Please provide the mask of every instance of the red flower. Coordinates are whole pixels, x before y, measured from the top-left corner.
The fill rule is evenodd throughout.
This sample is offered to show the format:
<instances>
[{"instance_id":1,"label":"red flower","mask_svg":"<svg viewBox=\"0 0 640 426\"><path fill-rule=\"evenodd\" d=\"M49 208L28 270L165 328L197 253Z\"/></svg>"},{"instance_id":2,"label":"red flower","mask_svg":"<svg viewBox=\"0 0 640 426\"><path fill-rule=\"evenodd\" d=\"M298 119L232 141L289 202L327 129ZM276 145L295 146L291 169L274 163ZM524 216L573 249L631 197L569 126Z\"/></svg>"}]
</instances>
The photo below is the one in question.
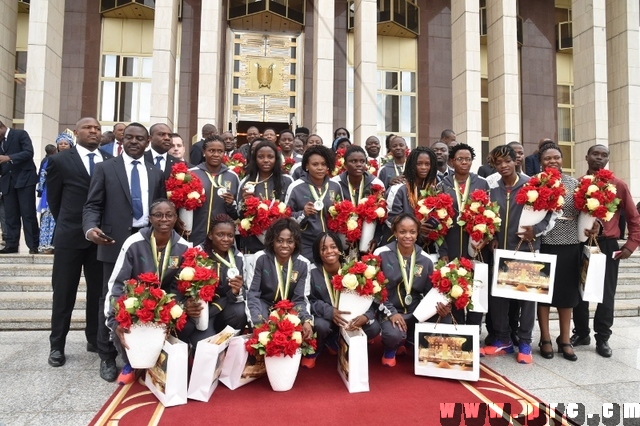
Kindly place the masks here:
<instances>
[{"instance_id":1,"label":"red flower","mask_svg":"<svg viewBox=\"0 0 640 426\"><path fill-rule=\"evenodd\" d=\"M151 284L160 285L160 282L158 277L156 273L148 272L147 273L143 273L138 275L138 280L146 284Z\"/></svg>"},{"instance_id":2,"label":"red flower","mask_svg":"<svg viewBox=\"0 0 640 426\"><path fill-rule=\"evenodd\" d=\"M149 289L151 295L157 299L161 299L164 295L165 294L164 291L159 288L155 286L151 286Z\"/></svg>"},{"instance_id":3,"label":"red flower","mask_svg":"<svg viewBox=\"0 0 640 426\"><path fill-rule=\"evenodd\" d=\"M294 303L288 300L285 299L278 302L274 305L274 309L282 309L286 311L289 311L293 309L295 305L294 304Z\"/></svg>"},{"instance_id":4,"label":"red flower","mask_svg":"<svg viewBox=\"0 0 640 426\"><path fill-rule=\"evenodd\" d=\"M142 301L142 305L144 309L146 309L150 311L154 311L157 305L157 301L152 299L146 299Z\"/></svg>"},{"instance_id":5,"label":"red flower","mask_svg":"<svg viewBox=\"0 0 640 426\"><path fill-rule=\"evenodd\" d=\"M153 311L146 309L139 309L135 312L138 318L141 322L150 322L154 319L154 315Z\"/></svg>"},{"instance_id":6,"label":"red flower","mask_svg":"<svg viewBox=\"0 0 640 426\"><path fill-rule=\"evenodd\" d=\"M286 335L291 335L294 331L295 326L294 326L292 322L287 319L280 321L277 325L277 329Z\"/></svg>"},{"instance_id":7,"label":"red flower","mask_svg":"<svg viewBox=\"0 0 640 426\"><path fill-rule=\"evenodd\" d=\"M215 294L216 286L210 285L205 285L200 289L199 294L199 298L204 301L206 302L210 302L212 301Z\"/></svg>"},{"instance_id":8,"label":"red flower","mask_svg":"<svg viewBox=\"0 0 640 426\"><path fill-rule=\"evenodd\" d=\"M185 163L179 162L172 167L171 175L166 181L165 185L167 192L167 196L175 205L177 209L184 208L188 210L193 210L203 205L206 200L204 189L200 180L194 173L189 171ZM188 196L194 193L199 194L198 199Z\"/></svg>"},{"instance_id":9,"label":"red flower","mask_svg":"<svg viewBox=\"0 0 640 426\"><path fill-rule=\"evenodd\" d=\"M523 204L532 206L536 210L541 211L543 210L556 211L561 209L564 203L562 198L566 191L561 182L562 175L556 168L546 168L544 171L529 179L517 193L515 199L518 204ZM529 201L529 193L537 193L537 198L533 201Z\"/></svg>"}]
</instances>

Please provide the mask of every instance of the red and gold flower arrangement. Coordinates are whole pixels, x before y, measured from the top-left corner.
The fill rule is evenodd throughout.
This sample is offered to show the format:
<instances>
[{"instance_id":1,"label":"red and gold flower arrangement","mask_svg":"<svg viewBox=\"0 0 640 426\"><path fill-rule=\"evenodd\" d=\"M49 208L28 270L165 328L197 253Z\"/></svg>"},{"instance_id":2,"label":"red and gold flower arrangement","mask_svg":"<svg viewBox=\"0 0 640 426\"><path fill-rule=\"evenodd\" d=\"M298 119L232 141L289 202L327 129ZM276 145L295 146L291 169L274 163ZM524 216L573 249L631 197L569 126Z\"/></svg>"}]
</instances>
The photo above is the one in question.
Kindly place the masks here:
<instances>
[{"instance_id":1,"label":"red and gold flower arrangement","mask_svg":"<svg viewBox=\"0 0 640 426\"><path fill-rule=\"evenodd\" d=\"M489 241L493 239L495 234L500 231L501 219L499 216L499 205L495 202L490 202L489 196L487 191L479 190L474 190L469 196L461 210L460 216L457 223L469 234L471 238L478 243L484 240Z\"/></svg>"},{"instance_id":2,"label":"red and gold flower arrangement","mask_svg":"<svg viewBox=\"0 0 640 426\"><path fill-rule=\"evenodd\" d=\"M368 160L368 164L367 169L368 173L374 176L378 176L379 167L380 167L377 160L372 158L371 158L369 159Z\"/></svg>"},{"instance_id":3,"label":"red and gold flower arrangement","mask_svg":"<svg viewBox=\"0 0 640 426\"><path fill-rule=\"evenodd\" d=\"M471 301L473 278L473 263L467 259L462 257L446 263L441 260L437 263L434 271L430 277L433 287L452 302L457 309L463 309L468 306L470 310L474 308Z\"/></svg>"},{"instance_id":4,"label":"red and gold flower arrangement","mask_svg":"<svg viewBox=\"0 0 640 426\"><path fill-rule=\"evenodd\" d=\"M190 248L182 255L183 259L180 272L177 279L177 286L179 291L187 297L194 298L196 301L201 300L207 303L212 301L219 283L219 278L213 266L213 262L202 249L197 247Z\"/></svg>"},{"instance_id":5,"label":"red and gold flower arrangement","mask_svg":"<svg viewBox=\"0 0 640 426\"><path fill-rule=\"evenodd\" d=\"M517 193L515 199L518 204L531 206L536 211L557 211L561 209L564 204L565 187L561 184L561 172L554 168L546 168L544 171L530 178Z\"/></svg>"},{"instance_id":6,"label":"red and gold flower arrangement","mask_svg":"<svg viewBox=\"0 0 640 426\"><path fill-rule=\"evenodd\" d=\"M616 186L611 181L613 178L613 173L605 169L601 169L593 175L586 175L579 179L579 183L575 190L574 197L574 203L576 208L582 212L603 221L609 221L617 211L620 199L616 198L617 192Z\"/></svg>"},{"instance_id":7,"label":"red and gold flower arrangement","mask_svg":"<svg viewBox=\"0 0 640 426\"><path fill-rule=\"evenodd\" d=\"M296 163L295 159L292 157L283 157L282 162L282 169L284 173L289 174Z\"/></svg>"},{"instance_id":8,"label":"red and gold flower arrangement","mask_svg":"<svg viewBox=\"0 0 640 426\"><path fill-rule=\"evenodd\" d=\"M354 259L342 266L337 275L333 276L331 282L334 289L340 292L349 291L355 292L361 296L371 296L379 302L383 302L387 300L387 293L386 284L388 281L381 269L381 257L371 254L364 254L360 260Z\"/></svg>"},{"instance_id":9,"label":"red and gold flower arrangement","mask_svg":"<svg viewBox=\"0 0 640 426\"><path fill-rule=\"evenodd\" d=\"M443 242L445 237L453 223L453 218L455 214L453 207L453 200L451 196L445 193L437 193L433 190L428 190L424 198L417 201L414 212L418 221L425 222L432 218L436 219L439 223L437 227L426 236L427 240L436 242L440 246Z\"/></svg>"},{"instance_id":10,"label":"red and gold flower arrangement","mask_svg":"<svg viewBox=\"0 0 640 426\"><path fill-rule=\"evenodd\" d=\"M291 209L284 203L276 199L272 200L257 198L259 197L251 196L244 200L243 213L243 217L240 221L238 228L240 235L244 237L251 236L258 236L262 234L279 218L291 216Z\"/></svg>"},{"instance_id":11,"label":"red and gold flower arrangement","mask_svg":"<svg viewBox=\"0 0 640 426\"><path fill-rule=\"evenodd\" d=\"M356 212L363 221L369 223L379 222L383 224L387 217L387 204L384 198L384 189L381 185L373 184L371 186L370 195L367 196L361 199L359 203L356 207Z\"/></svg>"},{"instance_id":12,"label":"red and gold flower arrangement","mask_svg":"<svg viewBox=\"0 0 640 426\"><path fill-rule=\"evenodd\" d=\"M303 328L298 312L291 301L287 300L282 300L274 305L266 322L254 328L252 336L245 344L245 348L250 355L265 355L269 357L281 355L292 357L299 351L304 355L310 355L316 352L317 343L315 338L308 340L303 340L302 335Z\"/></svg>"},{"instance_id":13,"label":"red and gold flower arrangement","mask_svg":"<svg viewBox=\"0 0 640 426\"><path fill-rule=\"evenodd\" d=\"M224 164L237 175L239 179L243 179L245 175L245 169L247 162L244 156L240 153L234 153L231 157L226 154L223 156L222 163Z\"/></svg>"},{"instance_id":14,"label":"red and gold flower arrangement","mask_svg":"<svg viewBox=\"0 0 640 426\"><path fill-rule=\"evenodd\" d=\"M131 279L124 282L124 294L119 297L114 307L115 311L115 318L121 327L129 330L133 324L164 324L168 330L182 330L186 323L187 317L181 305L175 301L174 294L168 294L160 288L160 282L158 277L155 273L150 272L140 274L137 279Z\"/></svg>"},{"instance_id":15,"label":"red and gold flower arrangement","mask_svg":"<svg viewBox=\"0 0 640 426\"><path fill-rule=\"evenodd\" d=\"M336 151L335 161L335 165L334 168L331 172L331 176L336 176L346 171L345 164L344 156L346 152L346 149L342 148L341 148Z\"/></svg>"},{"instance_id":16,"label":"red and gold flower arrangement","mask_svg":"<svg viewBox=\"0 0 640 426\"><path fill-rule=\"evenodd\" d=\"M195 210L203 205L206 200L205 192L202 183L198 177L188 169L187 165L183 162L177 162L172 168L171 174L165 183L168 199L173 202L177 209Z\"/></svg>"},{"instance_id":17,"label":"red and gold flower arrangement","mask_svg":"<svg viewBox=\"0 0 640 426\"><path fill-rule=\"evenodd\" d=\"M336 233L344 235L349 244L356 242L360 239L362 232L362 218L358 215L356 206L350 200L345 200L343 201L337 201L328 209L327 224L328 229Z\"/></svg>"}]
</instances>

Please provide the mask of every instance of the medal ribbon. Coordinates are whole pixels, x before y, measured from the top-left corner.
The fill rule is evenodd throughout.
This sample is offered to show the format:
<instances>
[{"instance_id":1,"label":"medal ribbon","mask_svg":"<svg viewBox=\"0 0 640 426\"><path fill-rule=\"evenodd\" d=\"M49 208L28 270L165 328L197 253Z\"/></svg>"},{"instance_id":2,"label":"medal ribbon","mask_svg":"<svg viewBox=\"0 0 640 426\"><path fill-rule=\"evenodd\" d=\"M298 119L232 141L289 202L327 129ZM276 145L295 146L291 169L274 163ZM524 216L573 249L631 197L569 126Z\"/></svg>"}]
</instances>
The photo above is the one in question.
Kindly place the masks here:
<instances>
[{"instance_id":1,"label":"medal ribbon","mask_svg":"<svg viewBox=\"0 0 640 426\"><path fill-rule=\"evenodd\" d=\"M394 162L394 167L396 172L396 176L400 176L402 175L405 164L401 165L398 169L398 165Z\"/></svg>"},{"instance_id":2,"label":"medal ribbon","mask_svg":"<svg viewBox=\"0 0 640 426\"><path fill-rule=\"evenodd\" d=\"M326 287L330 297L331 303L333 307L337 307L338 306L339 296L339 292L332 287L329 277L326 271L323 266L323 273Z\"/></svg>"},{"instance_id":3,"label":"medal ribbon","mask_svg":"<svg viewBox=\"0 0 640 426\"><path fill-rule=\"evenodd\" d=\"M464 193L461 192L459 184L454 175L454 187L459 211L461 212L464 207L464 203L466 203L470 189L470 176L467 177L465 184Z\"/></svg>"},{"instance_id":4,"label":"medal ribbon","mask_svg":"<svg viewBox=\"0 0 640 426\"><path fill-rule=\"evenodd\" d=\"M214 251L213 253L218 260L223 264L229 268L229 269L236 268L235 257L231 249L228 250L229 262L227 262L224 258Z\"/></svg>"},{"instance_id":5,"label":"medal ribbon","mask_svg":"<svg viewBox=\"0 0 640 426\"><path fill-rule=\"evenodd\" d=\"M357 206L364 192L364 180L365 182L364 176L362 176L358 192L355 192L354 188L352 186L348 177L347 175L347 181L350 194L351 195L353 204Z\"/></svg>"},{"instance_id":6,"label":"medal ribbon","mask_svg":"<svg viewBox=\"0 0 640 426\"><path fill-rule=\"evenodd\" d=\"M162 260L161 266L158 257L158 253L155 236L152 231L150 238L151 247L154 263L160 282L162 282L163 277L168 267L171 250L171 239L167 242Z\"/></svg>"},{"instance_id":7,"label":"medal ribbon","mask_svg":"<svg viewBox=\"0 0 640 426\"><path fill-rule=\"evenodd\" d=\"M290 289L290 285L292 272L292 267L293 263L291 258L289 258L286 279L286 283L282 284L282 278L283 266L278 263L277 259L274 259L275 264L277 272L278 284L278 288L275 296L274 301L278 301L278 296L280 293L280 300L286 299L288 295Z\"/></svg>"},{"instance_id":8,"label":"medal ribbon","mask_svg":"<svg viewBox=\"0 0 640 426\"><path fill-rule=\"evenodd\" d=\"M415 276L413 272L415 268L416 256L416 252L414 248L411 256L410 265L411 276L412 277L408 278L406 268L406 263L398 248L397 249L397 255L400 265L402 265L401 272L404 284L406 295L410 295L412 289L414 278Z\"/></svg>"},{"instance_id":9,"label":"medal ribbon","mask_svg":"<svg viewBox=\"0 0 640 426\"><path fill-rule=\"evenodd\" d=\"M207 219L207 225L206 230L207 234L209 233L210 221L211 214L213 205L214 193L216 192L213 190L221 187L221 181L222 175L213 176L207 170L206 173L211 183L211 188L210 193L208 210Z\"/></svg>"},{"instance_id":10,"label":"medal ribbon","mask_svg":"<svg viewBox=\"0 0 640 426\"><path fill-rule=\"evenodd\" d=\"M319 196L314 186L310 184L309 186L311 194L315 201L321 200L325 200L324 199L328 191L329 185L328 181L324 186L323 192L322 192Z\"/></svg>"}]
</instances>

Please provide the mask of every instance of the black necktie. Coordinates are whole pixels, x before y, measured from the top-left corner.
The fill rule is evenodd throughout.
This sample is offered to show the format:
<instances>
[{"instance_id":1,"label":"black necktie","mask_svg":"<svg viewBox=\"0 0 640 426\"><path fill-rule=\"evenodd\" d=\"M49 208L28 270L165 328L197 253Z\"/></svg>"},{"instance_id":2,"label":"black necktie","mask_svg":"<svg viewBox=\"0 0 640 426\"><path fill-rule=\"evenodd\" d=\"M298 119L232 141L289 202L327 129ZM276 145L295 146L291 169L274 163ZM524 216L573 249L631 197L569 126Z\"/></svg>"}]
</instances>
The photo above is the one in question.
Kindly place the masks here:
<instances>
[{"instance_id":1,"label":"black necktie","mask_svg":"<svg viewBox=\"0 0 640 426\"><path fill-rule=\"evenodd\" d=\"M93 174L95 165L94 158L96 154L94 153L90 153L86 155L89 157L89 175L92 176Z\"/></svg>"},{"instance_id":2,"label":"black necktie","mask_svg":"<svg viewBox=\"0 0 640 426\"><path fill-rule=\"evenodd\" d=\"M133 167L131 174L131 193L132 203L133 215L136 220L141 218L143 214L143 210L141 188L139 170L138 172L137 165L141 163L137 160L132 162Z\"/></svg>"},{"instance_id":3,"label":"black necktie","mask_svg":"<svg viewBox=\"0 0 640 426\"><path fill-rule=\"evenodd\" d=\"M6 138L3 136L0 140L0 149L4 155L5 152L5 146L4 148Z\"/></svg>"}]
</instances>

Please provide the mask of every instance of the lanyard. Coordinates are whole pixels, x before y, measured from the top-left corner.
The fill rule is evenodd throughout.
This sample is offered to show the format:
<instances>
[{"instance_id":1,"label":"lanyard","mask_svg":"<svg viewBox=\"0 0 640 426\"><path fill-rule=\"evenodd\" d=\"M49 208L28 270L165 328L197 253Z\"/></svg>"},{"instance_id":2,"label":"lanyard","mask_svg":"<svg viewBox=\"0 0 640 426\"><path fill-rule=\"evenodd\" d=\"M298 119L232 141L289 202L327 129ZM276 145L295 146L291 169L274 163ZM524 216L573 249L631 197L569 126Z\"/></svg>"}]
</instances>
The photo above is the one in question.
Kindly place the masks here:
<instances>
[{"instance_id":1,"label":"lanyard","mask_svg":"<svg viewBox=\"0 0 640 426\"><path fill-rule=\"evenodd\" d=\"M394 167L396 172L396 176L401 176L403 172L403 170L405 166L405 164L401 165L398 169L398 165L394 162Z\"/></svg>"},{"instance_id":2,"label":"lanyard","mask_svg":"<svg viewBox=\"0 0 640 426\"><path fill-rule=\"evenodd\" d=\"M228 250L229 262L227 262L224 258L214 251L213 253L218 260L223 264L229 268L229 269L236 268L235 258L233 253L232 250Z\"/></svg>"},{"instance_id":3,"label":"lanyard","mask_svg":"<svg viewBox=\"0 0 640 426\"><path fill-rule=\"evenodd\" d=\"M321 194L320 193L319 195L314 186L310 184L309 186L311 193L311 194L315 201L322 200L324 200L325 197L329 187L328 181L324 186L323 190Z\"/></svg>"},{"instance_id":4,"label":"lanyard","mask_svg":"<svg viewBox=\"0 0 640 426\"><path fill-rule=\"evenodd\" d=\"M280 293L280 300L287 299L289 293L292 271L292 267L293 263L291 258L289 258L287 269L286 283L282 283L282 278L283 266L278 263L277 259L274 259L275 264L277 273L278 283L278 288L275 296L274 301L278 301L278 296Z\"/></svg>"},{"instance_id":5,"label":"lanyard","mask_svg":"<svg viewBox=\"0 0 640 426\"><path fill-rule=\"evenodd\" d=\"M333 307L337 307L338 305L339 296L339 292L335 290L331 284L329 277L324 267L322 269L325 283L328 293L330 297L331 303Z\"/></svg>"},{"instance_id":6,"label":"lanyard","mask_svg":"<svg viewBox=\"0 0 640 426\"><path fill-rule=\"evenodd\" d=\"M348 176L347 175L347 180L350 196L351 194L352 201L354 205L358 205L360 200L360 197L363 195L364 191L364 183L365 179L364 176L362 176L358 191L359 192L355 192L355 191L351 184Z\"/></svg>"},{"instance_id":7,"label":"lanyard","mask_svg":"<svg viewBox=\"0 0 640 426\"><path fill-rule=\"evenodd\" d=\"M464 192L461 191L460 186L454 175L453 182L454 180L454 187L459 211L462 211L470 190L470 176L468 176L465 183Z\"/></svg>"},{"instance_id":8,"label":"lanyard","mask_svg":"<svg viewBox=\"0 0 640 426\"><path fill-rule=\"evenodd\" d=\"M406 262L401 254L399 249L397 247L397 255L399 263L402 267L401 268L402 279L403 278L406 295L410 295L412 288L415 275L414 274L416 258L416 252L414 248L411 256L410 265L411 276L408 279L406 268Z\"/></svg>"},{"instance_id":9,"label":"lanyard","mask_svg":"<svg viewBox=\"0 0 640 426\"><path fill-rule=\"evenodd\" d=\"M273 173L266 178L262 180L258 180L254 182L246 182L245 187L248 184L254 185L256 187L262 183L264 184L264 197L267 198L272 198L269 196L268 189L268 181L272 178L273 174ZM258 176L255 177L258 178Z\"/></svg>"},{"instance_id":10,"label":"lanyard","mask_svg":"<svg viewBox=\"0 0 640 426\"><path fill-rule=\"evenodd\" d=\"M151 247L154 263L160 282L162 282L163 277L165 272L168 267L171 250L171 238L167 243L164 252L158 253L155 236L152 231L150 238ZM159 255L162 255L162 263L160 263Z\"/></svg>"},{"instance_id":11,"label":"lanyard","mask_svg":"<svg viewBox=\"0 0 640 426\"><path fill-rule=\"evenodd\" d=\"M206 233L209 234L210 221L213 205L214 193L215 193L214 189L221 188L222 186L222 173L214 177L210 172L206 171L205 172L211 183L211 188L209 200L208 212L206 220L207 222Z\"/></svg>"}]
</instances>

